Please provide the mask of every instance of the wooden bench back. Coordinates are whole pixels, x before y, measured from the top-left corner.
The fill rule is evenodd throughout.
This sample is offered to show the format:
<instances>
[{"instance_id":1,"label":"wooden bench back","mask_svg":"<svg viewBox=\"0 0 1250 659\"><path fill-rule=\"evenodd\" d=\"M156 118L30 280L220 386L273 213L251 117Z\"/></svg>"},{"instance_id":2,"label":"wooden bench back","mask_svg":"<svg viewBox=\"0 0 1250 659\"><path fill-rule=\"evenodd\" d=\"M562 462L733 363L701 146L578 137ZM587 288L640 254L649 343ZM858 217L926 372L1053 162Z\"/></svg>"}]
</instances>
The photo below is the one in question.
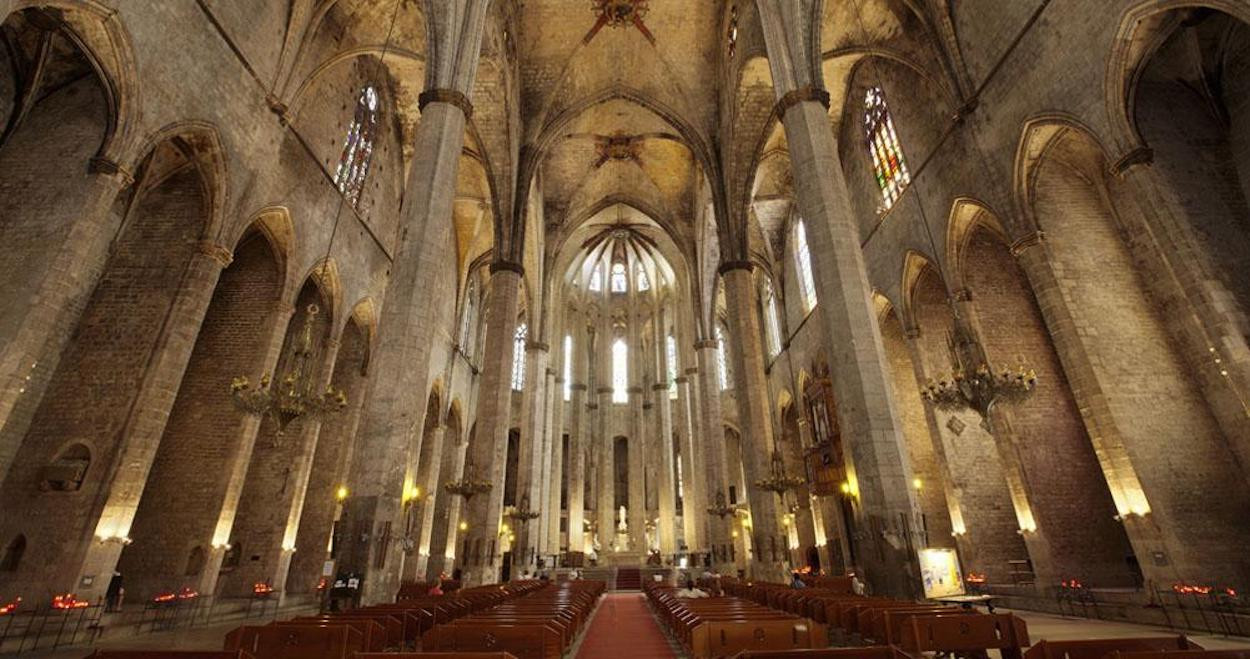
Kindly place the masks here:
<instances>
[{"instance_id":1,"label":"wooden bench back","mask_svg":"<svg viewBox=\"0 0 1250 659\"><path fill-rule=\"evenodd\" d=\"M225 650L243 650L257 657L268 659L351 659L355 652L371 650L364 646L362 632L349 626L342 625L328 626L304 625L270 625L261 627L246 626L235 629L227 635Z\"/></svg>"},{"instance_id":2,"label":"wooden bench back","mask_svg":"<svg viewBox=\"0 0 1250 659\"><path fill-rule=\"evenodd\" d=\"M1024 621L1010 614L949 615L913 615L904 622L902 632L902 649L911 652L949 652L999 649L1004 659L1021 658L1023 649L1029 645L1027 629Z\"/></svg>"},{"instance_id":3,"label":"wooden bench back","mask_svg":"<svg viewBox=\"0 0 1250 659\"><path fill-rule=\"evenodd\" d=\"M893 646L871 646L863 647L812 649L804 649L769 651L747 650L734 655L734 659L911 659L906 655Z\"/></svg>"},{"instance_id":4,"label":"wooden bench back","mask_svg":"<svg viewBox=\"0 0 1250 659\"><path fill-rule=\"evenodd\" d=\"M1141 638L1101 639L1062 641L1052 641L1042 640L1028 649L1025 654L1025 659L1102 659L1112 652L1118 651L1127 652L1175 650L1202 650L1203 648L1183 636Z\"/></svg>"},{"instance_id":5,"label":"wooden bench back","mask_svg":"<svg viewBox=\"0 0 1250 659\"><path fill-rule=\"evenodd\" d=\"M689 648L692 659L699 659L727 656L745 650L786 650L826 646L828 642L823 627L806 619L790 618L786 619L766 620L751 619L704 622L695 628L690 635Z\"/></svg>"},{"instance_id":6,"label":"wooden bench back","mask_svg":"<svg viewBox=\"0 0 1250 659\"><path fill-rule=\"evenodd\" d=\"M253 659L253 655L243 651L181 651L159 650L97 650L87 658L90 659Z\"/></svg>"},{"instance_id":7,"label":"wooden bench back","mask_svg":"<svg viewBox=\"0 0 1250 659\"><path fill-rule=\"evenodd\" d=\"M1105 656L1108 659L1250 659L1250 650L1172 650L1156 652L1113 652Z\"/></svg>"}]
</instances>

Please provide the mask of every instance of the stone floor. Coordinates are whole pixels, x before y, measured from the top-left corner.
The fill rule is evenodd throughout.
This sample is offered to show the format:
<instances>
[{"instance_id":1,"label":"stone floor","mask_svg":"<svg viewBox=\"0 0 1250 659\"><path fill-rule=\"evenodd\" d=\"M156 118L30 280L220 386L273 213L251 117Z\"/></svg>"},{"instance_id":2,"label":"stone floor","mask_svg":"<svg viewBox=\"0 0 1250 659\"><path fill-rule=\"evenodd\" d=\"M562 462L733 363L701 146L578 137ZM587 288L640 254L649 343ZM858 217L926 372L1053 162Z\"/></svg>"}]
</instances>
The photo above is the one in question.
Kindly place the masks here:
<instances>
[{"instance_id":1,"label":"stone floor","mask_svg":"<svg viewBox=\"0 0 1250 659\"><path fill-rule=\"evenodd\" d=\"M1056 640L1142 636L1177 634L1176 630L1126 623L1067 618L1054 615L1022 611L1013 611L1027 621L1031 639L1035 642L1042 639ZM218 625L136 636L106 639L95 646L104 649L150 649L219 650L225 634L241 623L231 622ZM1250 649L1250 638L1215 636L1193 632L1186 635L1206 649ZM27 653L20 656L35 659L81 659L91 653L87 647L77 649Z\"/></svg>"}]
</instances>

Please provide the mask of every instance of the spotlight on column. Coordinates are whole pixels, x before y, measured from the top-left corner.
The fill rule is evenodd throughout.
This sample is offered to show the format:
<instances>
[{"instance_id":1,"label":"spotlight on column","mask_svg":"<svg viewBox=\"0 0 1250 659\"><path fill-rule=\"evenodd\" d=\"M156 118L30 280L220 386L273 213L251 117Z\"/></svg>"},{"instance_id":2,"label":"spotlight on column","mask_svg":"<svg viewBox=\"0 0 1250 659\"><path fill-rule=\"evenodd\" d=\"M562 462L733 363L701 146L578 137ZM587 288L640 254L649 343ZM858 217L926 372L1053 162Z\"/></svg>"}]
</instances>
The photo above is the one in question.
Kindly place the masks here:
<instances>
[{"instance_id":1,"label":"spotlight on column","mask_svg":"<svg viewBox=\"0 0 1250 659\"><path fill-rule=\"evenodd\" d=\"M337 490L335 495L337 500L341 502L345 500L349 495L349 489L345 486L340 486Z\"/></svg>"}]
</instances>

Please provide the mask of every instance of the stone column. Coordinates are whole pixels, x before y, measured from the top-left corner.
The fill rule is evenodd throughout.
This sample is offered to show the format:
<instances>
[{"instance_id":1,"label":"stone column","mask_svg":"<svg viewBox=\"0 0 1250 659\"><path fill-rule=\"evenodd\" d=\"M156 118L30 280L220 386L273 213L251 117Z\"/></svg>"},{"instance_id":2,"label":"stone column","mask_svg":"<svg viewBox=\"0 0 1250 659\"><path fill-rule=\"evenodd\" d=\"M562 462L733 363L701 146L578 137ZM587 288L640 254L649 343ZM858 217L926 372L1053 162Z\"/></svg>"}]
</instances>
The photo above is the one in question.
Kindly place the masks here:
<instances>
[{"instance_id":1,"label":"stone column","mask_svg":"<svg viewBox=\"0 0 1250 659\"><path fill-rule=\"evenodd\" d=\"M543 499L544 466L546 431L544 426L547 389L547 366L549 354L549 344L530 340L526 345L527 375L522 400L522 416L518 466L517 507L540 512L540 517L529 520L503 520L514 528L517 541L512 553L512 561L517 573L534 564L540 546ZM506 456L506 440L508 409L506 405L503 409L504 419L505 451L502 455Z\"/></svg>"},{"instance_id":2,"label":"stone column","mask_svg":"<svg viewBox=\"0 0 1250 659\"><path fill-rule=\"evenodd\" d=\"M721 395L717 372L717 341L710 339L697 342L694 347L698 358L700 425L701 434L696 445L696 453L703 457L706 477L705 500L699 503L704 508L713 504L719 494L727 504L730 480L728 476L721 405ZM708 548L712 553L713 564L718 571L727 574L735 574L729 549L732 543L731 531L733 516L723 518L710 514L705 516Z\"/></svg>"},{"instance_id":3,"label":"stone column","mask_svg":"<svg viewBox=\"0 0 1250 659\"><path fill-rule=\"evenodd\" d=\"M632 436L628 438L628 451L627 455L629 480L628 487L627 521L631 552L646 553L647 549L645 541L646 508L646 474L645 459L648 434L644 416L643 388L631 385L628 389Z\"/></svg>"},{"instance_id":4,"label":"stone column","mask_svg":"<svg viewBox=\"0 0 1250 659\"><path fill-rule=\"evenodd\" d=\"M589 345L585 324L579 320L573 324L573 379L571 400L568 405L570 418L569 426L570 434L569 450L568 499L568 552L585 552L584 538L585 482L587 465L583 461L589 440L588 428L590 415L587 404Z\"/></svg>"},{"instance_id":5,"label":"stone column","mask_svg":"<svg viewBox=\"0 0 1250 659\"><path fill-rule=\"evenodd\" d=\"M441 422L431 428L427 441L431 444L428 454L431 462L427 470L425 479L416 485L421 489L419 500L406 500L405 506L420 505L417 533L415 540L417 557L415 571L418 578L423 578L429 571L431 543L435 521L436 503L440 484L442 457L447 426Z\"/></svg>"},{"instance_id":6,"label":"stone column","mask_svg":"<svg viewBox=\"0 0 1250 659\"><path fill-rule=\"evenodd\" d=\"M760 336L758 295L751 272L754 267L748 262L731 262L723 265L720 269L725 288L730 336L735 340L735 349L729 352L734 360L735 391L739 407L739 420L742 432L742 447L747 497L751 507L753 555L750 562L751 576L756 579L784 583L788 576L788 534L781 528L777 497L774 493L757 488L753 483L768 476L773 452L777 447L773 434L768 384L764 371L764 356Z\"/></svg>"},{"instance_id":7,"label":"stone column","mask_svg":"<svg viewBox=\"0 0 1250 659\"><path fill-rule=\"evenodd\" d=\"M654 400L659 412L658 416L659 436L655 444L658 454L658 501L659 519L657 530L661 555L667 559L671 558L677 551L676 536L676 501L671 400L669 396L669 388L667 384L657 383L652 386Z\"/></svg>"},{"instance_id":8,"label":"stone column","mask_svg":"<svg viewBox=\"0 0 1250 659\"><path fill-rule=\"evenodd\" d=\"M612 551L616 541L615 470L614 442L609 430L609 419L612 407L611 395L612 391L611 387L599 386L596 391L598 399L597 408L598 421L597 442L598 449L597 472L598 491L597 512L598 537L601 545L600 555Z\"/></svg>"},{"instance_id":9,"label":"stone column","mask_svg":"<svg viewBox=\"0 0 1250 659\"><path fill-rule=\"evenodd\" d=\"M703 485L704 480L695 445L694 422L697 412L692 400L693 388L688 375L682 375L677 378L678 394L678 407L675 425L680 446L683 517L683 536L687 549L691 554L706 551L706 540L705 509L707 498ZM697 369L693 369L692 375L697 376Z\"/></svg>"},{"instance_id":10,"label":"stone column","mask_svg":"<svg viewBox=\"0 0 1250 659\"><path fill-rule=\"evenodd\" d=\"M562 499L561 495L567 475L564 471L564 427L563 418L565 405L564 398L565 381L563 377L555 377L549 390L548 396L550 413L548 427L548 444L550 448L548 459L550 472L543 474L543 480L547 487L546 520L546 544L544 553L558 556L561 550Z\"/></svg>"},{"instance_id":11,"label":"stone column","mask_svg":"<svg viewBox=\"0 0 1250 659\"><path fill-rule=\"evenodd\" d=\"M494 485L490 491L470 498L465 508L469 554L461 557L464 585L472 586L494 583L500 578L500 558L499 533L502 517L511 395L511 375L513 367L513 345L522 276L521 266L498 261L491 266L490 288L486 305L486 340L484 345L476 415L476 435L467 448L480 476Z\"/></svg>"},{"instance_id":12,"label":"stone column","mask_svg":"<svg viewBox=\"0 0 1250 659\"><path fill-rule=\"evenodd\" d=\"M467 96L473 90L489 0L447 0L434 4L429 18L432 56L427 64L428 87L417 99L422 114L413 139L415 153L423 154L412 165L405 187L400 235L381 312L376 348L371 361L371 386L358 439L359 449L350 480L356 490L344 504L341 566L363 574L362 601L369 603L391 599L398 588L400 563L390 528L400 520L408 443L411 433L423 427L429 358L440 319L428 312L428 301L438 276L447 269L453 254L451 213L467 117L472 110Z\"/></svg>"},{"instance_id":13,"label":"stone column","mask_svg":"<svg viewBox=\"0 0 1250 659\"><path fill-rule=\"evenodd\" d=\"M786 134L800 213L806 218L819 307L828 335L828 353L842 436L847 439L848 477L859 496L859 527L866 535L860 555L868 581L875 593L911 597L920 594L920 575L914 544L920 524L920 512L912 496L911 477L901 425L889 383L883 345L870 296L871 287L866 274L860 240L828 114L828 93L820 88L819 71L808 67L811 58L808 17L796 3L759 3L759 7L780 116Z\"/></svg>"}]
</instances>

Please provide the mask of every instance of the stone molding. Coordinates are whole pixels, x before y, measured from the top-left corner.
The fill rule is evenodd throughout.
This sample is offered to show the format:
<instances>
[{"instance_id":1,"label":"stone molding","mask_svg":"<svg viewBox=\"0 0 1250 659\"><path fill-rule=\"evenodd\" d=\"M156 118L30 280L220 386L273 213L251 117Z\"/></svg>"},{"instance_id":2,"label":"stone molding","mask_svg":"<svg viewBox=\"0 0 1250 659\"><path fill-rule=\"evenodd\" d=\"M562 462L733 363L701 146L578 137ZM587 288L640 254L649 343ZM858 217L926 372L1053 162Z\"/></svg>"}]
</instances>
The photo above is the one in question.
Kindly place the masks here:
<instances>
[{"instance_id":1,"label":"stone molding","mask_svg":"<svg viewBox=\"0 0 1250 659\"><path fill-rule=\"evenodd\" d=\"M717 341L714 339L703 339L705 340L695 341L694 346L695 350L700 350L710 348L718 348Z\"/></svg>"},{"instance_id":2,"label":"stone molding","mask_svg":"<svg viewBox=\"0 0 1250 659\"><path fill-rule=\"evenodd\" d=\"M513 272L520 276L524 277L524 267L520 264L508 261L495 261L490 264L489 271L492 275L502 271Z\"/></svg>"},{"instance_id":3,"label":"stone molding","mask_svg":"<svg viewBox=\"0 0 1250 659\"><path fill-rule=\"evenodd\" d=\"M473 113L473 107L468 97L458 90L443 88L433 88L421 92L418 97L418 109L423 112L427 105L431 103L445 103L453 105L460 109L467 120L471 118Z\"/></svg>"},{"instance_id":4,"label":"stone molding","mask_svg":"<svg viewBox=\"0 0 1250 659\"><path fill-rule=\"evenodd\" d=\"M589 387L583 383L575 383L570 386L573 391L587 391Z\"/></svg>"},{"instance_id":5,"label":"stone molding","mask_svg":"<svg viewBox=\"0 0 1250 659\"><path fill-rule=\"evenodd\" d=\"M654 391L663 391L668 389L668 385L664 384L653 384L651 388L653 392Z\"/></svg>"},{"instance_id":6,"label":"stone molding","mask_svg":"<svg viewBox=\"0 0 1250 659\"><path fill-rule=\"evenodd\" d=\"M643 394L643 388L638 386L632 386L627 388L627 393L632 395L639 394Z\"/></svg>"},{"instance_id":7,"label":"stone molding","mask_svg":"<svg viewBox=\"0 0 1250 659\"><path fill-rule=\"evenodd\" d=\"M1014 257L1018 258L1026 251L1034 247L1039 246L1044 242L1045 234L1040 229L1027 235L1017 240L1010 245L1010 251Z\"/></svg>"},{"instance_id":8,"label":"stone molding","mask_svg":"<svg viewBox=\"0 0 1250 659\"><path fill-rule=\"evenodd\" d=\"M783 120L786 112L792 107L802 102L811 101L818 101L827 111L831 104L829 91L809 85L788 92L778 100L774 108L774 112L779 120Z\"/></svg>"},{"instance_id":9,"label":"stone molding","mask_svg":"<svg viewBox=\"0 0 1250 659\"><path fill-rule=\"evenodd\" d=\"M611 394L614 390L610 387L598 387L595 392L600 395L604 395Z\"/></svg>"},{"instance_id":10,"label":"stone molding","mask_svg":"<svg viewBox=\"0 0 1250 659\"><path fill-rule=\"evenodd\" d=\"M121 187L129 186L135 182L134 176L117 162L105 157L100 156L96 156L89 159L88 166L89 173L105 175L114 178Z\"/></svg>"},{"instance_id":11,"label":"stone molding","mask_svg":"<svg viewBox=\"0 0 1250 659\"><path fill-rule=\"evenodd\" d=\"M718 274L722 276L729 272L736 270L746 270L749 274L755 267L754 262L743 260L724 261L718 268Z\"/></svg>"},{"instance_id":12,"label":"stone molding","mask_svg":"<svg viewBox=\"0 0 1250 659\"><path fill-rule=\"evenodd\" d=\"M685 384L689 382L688 378L684 376L679 376L673 380L678 384Z\"/></svg>"},{"instance_id":13,"label":"stone molding","mask_svg":"<svg viewBox=\"0 0 1250 659\"><path fill-rule=\"evenodd\" d=\"M1150 165L1153 163L1154 155L1153 149L1143 144L1135 147L1116 160L1109 168L1111 173L1117 177L1121 177L1129 170L1140 165Z\"/></svg>"},{"instance_id":14,"label":"stone molding","mask_svg":"<svg viewBox=\"0 0 1250 659\"><path fill-rule=\"evenodd\" d=\"M699 371L697 367L692 367L685 369L684 373L688 376L696 375Z\"/></svg>"},{"instance_id":15,"label":"stone molding","mask_svg":"<svg viewBox=\"0 0 1250 659\"><path fill-rule=\"evenodd\" d=\"M543 342L533 341L527 341L526 346L526 351L538 351L545 352L549 351L549 344ZM554 373L551 369L547 369L548 373Z\"/></svg>"},{"instance_id":16,"label":"stone molding","mask_svg":"<svg viewBox=\"0 0 1250 659\"><path fill-rule=\"evenodd\" d=\"M202 240L197 243L197 249L198 253L207 256L219 264L220 268L226 268L232 263L233 257L232 250L224 246L209 240Z\"/></svg>"}]
</instances>

